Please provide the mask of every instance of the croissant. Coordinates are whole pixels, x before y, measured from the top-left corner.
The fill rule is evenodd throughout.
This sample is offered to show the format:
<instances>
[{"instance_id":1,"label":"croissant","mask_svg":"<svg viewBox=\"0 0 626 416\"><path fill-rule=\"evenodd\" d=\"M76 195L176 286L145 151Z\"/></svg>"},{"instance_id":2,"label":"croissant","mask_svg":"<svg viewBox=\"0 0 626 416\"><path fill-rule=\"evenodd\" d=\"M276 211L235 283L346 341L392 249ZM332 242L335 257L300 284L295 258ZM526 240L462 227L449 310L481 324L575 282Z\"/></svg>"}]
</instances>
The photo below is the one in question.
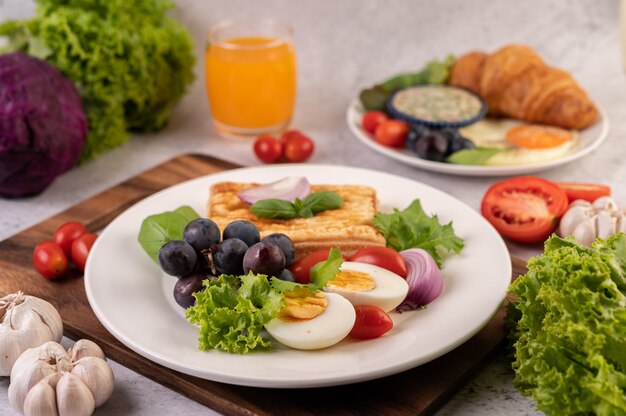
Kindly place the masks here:
<instances>
[{"instance_id":1,"label":"croissant","mask_svg":"<svg viewBox=\"0 0 626 416\"><path fill-rule=\"evenodd\" d=\"M598 110L585 92L567 72L546 65L541 58L532 48L522 45L509 45L492 54L480 52L471 52L458 58L451 69L450 84L468 89L483 97L487 103L489 114L495 116L506 116L530 122L557 126L569 129L582 129L594 123L598 117Z\"/></svg>"}]
</instances>

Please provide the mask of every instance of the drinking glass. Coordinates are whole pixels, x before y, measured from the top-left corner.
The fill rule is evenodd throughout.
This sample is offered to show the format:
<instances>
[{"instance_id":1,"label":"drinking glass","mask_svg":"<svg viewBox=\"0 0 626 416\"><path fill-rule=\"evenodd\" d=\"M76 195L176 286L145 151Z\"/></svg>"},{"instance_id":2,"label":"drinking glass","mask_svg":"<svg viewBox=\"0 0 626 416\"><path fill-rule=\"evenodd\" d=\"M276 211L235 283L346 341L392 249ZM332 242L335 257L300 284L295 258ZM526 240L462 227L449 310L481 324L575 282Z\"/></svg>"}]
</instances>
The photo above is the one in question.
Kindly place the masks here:
<instances>
[{"instance_id":1,"label":"drinking glass","mask_svg":"<svg viewBox=\"0 0 626 416\"><path fill-rule=\"evenodd\" d=\"M288 127L293 113L296 95L296 63L295 52L291 41L292 29L289 25L275 20L263 19L246 19L221 22L209 30L205 58L206 87L214 123L218 131L225 136L252 136L283 131Z\"/></svg>"}]
</instances>

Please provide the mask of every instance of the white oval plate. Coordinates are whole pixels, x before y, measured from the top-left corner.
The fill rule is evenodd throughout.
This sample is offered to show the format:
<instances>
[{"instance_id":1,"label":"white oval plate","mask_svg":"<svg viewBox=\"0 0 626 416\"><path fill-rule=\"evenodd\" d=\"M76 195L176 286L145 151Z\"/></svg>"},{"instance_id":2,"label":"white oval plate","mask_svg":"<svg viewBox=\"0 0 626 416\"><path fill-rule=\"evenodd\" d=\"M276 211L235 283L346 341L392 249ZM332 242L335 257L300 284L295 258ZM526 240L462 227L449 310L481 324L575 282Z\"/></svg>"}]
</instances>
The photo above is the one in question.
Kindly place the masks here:
<instances>
[{"instance_id":1,"label":"white oval plate","mask_svg":"<svg viewBox=\"0 0 626 416\"><path fill-rule=\"evenodd\" d=\"M491 177L521 175L533 173L554 168L581 158L593 151L606 139L609 129L609 122L605 111L599 107L600 118L598 122L584 130L580 131L580 143L572 152L553 160L533 164L508 166L479 166L463 165L430 161L418 157L408 149L396 149L381 145L374 140L373 136L364 130L361 125L364 110L358 98L355 98L350 104L347 110L347 123L353 134L364 144L377 152L406 164L425 170L455 175Z\"/></svg>"},{"instance_id":2,"label":"white oval plate","mask_svg":"<svg viewBox=\"0 0 626 416\"><path fill-rule=\"evenodd\" d=\"M477 212L451 196L428 186L402 177L363 169L309 164L244 168L197 178L169 188L147 198L125 211L106 228L93 246L85 272L86 292L91 306L99 320L117 339L140 355L174 370L214 381L249 386L283 388L319 387L351 383L386 376L423 364L455 348L480 330L496 312L505 296L511 276L510 258L504 242L493 228ZM377 191L382 211L391 211L394 207L405 208L414 198L420 198L427 213L437 213L442 222L453 221L455 232L466 241L461 254L449 257L443 270L445 285L442 295L425 309L401 314L392 313L395 327L383 337L366 341L347 339L332 347L317 351L292 350L275 342L274 351L236 355L215 351L198 351L196 328L185 321L183 310L173 302L172 290L177 278L164 275L138 244L137 237L142 220L149 215L189 205L205 216L210 185L222 181L256 182L265 183L294 175L306 176L313 184L357 184L373 186Z\"/></svg>"}]
</instances>

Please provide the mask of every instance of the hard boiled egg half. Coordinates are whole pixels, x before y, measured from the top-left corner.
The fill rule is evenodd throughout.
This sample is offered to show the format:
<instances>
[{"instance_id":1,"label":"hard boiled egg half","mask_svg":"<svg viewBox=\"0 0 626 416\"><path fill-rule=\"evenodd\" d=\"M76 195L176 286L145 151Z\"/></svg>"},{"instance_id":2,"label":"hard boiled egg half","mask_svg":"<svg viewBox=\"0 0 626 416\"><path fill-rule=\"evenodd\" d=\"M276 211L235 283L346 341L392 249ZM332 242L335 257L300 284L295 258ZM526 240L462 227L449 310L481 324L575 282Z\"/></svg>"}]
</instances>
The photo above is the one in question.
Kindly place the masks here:
<instances>
[{"instance_id":1,"label":"hard boiled egg half","mask_svg":"<svg viewBox=\"0 0 626 416\"><path fill-rule=\"evenodd\" d=\"M383 268L370 264L354 262L344 262L340 268L340 272L325 286L324 291L341 295L349 301L353 306L370 305L376 306L387 312L393 310L405 299L409 289L406 280L394 273Z\"/></svg>"},{"instance_id":2,"label":"hard boiled egg half","mask_svg":"<svg viewBox=\"0 0 626 416\"><path fill-rule=\"evenodd\" d=\"M472 141L477 147L486 148L501 149L501 151L489 158L485 164L494 166L511 165L520 165L538 163L559 158L569 153L577 146L579 139L578 132L563 129L556 127L532 124L527 124L511 119L484 119L469 126L459 129L460 134Z\"/></svg>"},{"instance_id":3,"label":"hard boiled egg half","mask_svg":"<svg viewBox=\"0 0 626 416\"><path fill-rule=\"evenodd\" d=\"M264 326L267 332L279 342L292 348L304 350L309 350L325 348L333 345L345 338L354 326L356 316L355 309L349 301L337 294L320 292L313 293L305 288L291 292L284 292L285 304L279 315Z\"/></svg>"}]
</instances>

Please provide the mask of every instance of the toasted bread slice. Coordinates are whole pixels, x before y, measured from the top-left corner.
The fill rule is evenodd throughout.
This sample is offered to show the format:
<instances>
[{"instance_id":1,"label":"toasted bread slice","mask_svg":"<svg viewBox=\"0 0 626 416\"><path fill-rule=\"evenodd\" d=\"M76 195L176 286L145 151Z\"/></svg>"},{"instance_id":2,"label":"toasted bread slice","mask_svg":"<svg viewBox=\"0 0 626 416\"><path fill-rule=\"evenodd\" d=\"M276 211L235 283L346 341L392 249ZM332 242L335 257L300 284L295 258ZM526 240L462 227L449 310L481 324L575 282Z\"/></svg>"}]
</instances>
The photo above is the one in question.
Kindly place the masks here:
<instances>
[{"instance_id":1,"label":"toasted bread slice","mask_svg":"<svg viewBox=\"0 0 626 416\"><path fill-rule=\"evenodd\" d=\"M254 223L258 228L262 237L274 233L283 233L290 237L296 248L296 259L312 252L338 246L344 254L349 256L359 249L368 246L385 246L385 239L375 228L372 223L377 210L378 203L375 190L371 187L351 185L312 185L312 192L324 190L336 192L344 199L344 204L340 209L323 211L310 218L280 219L268 219L258 217L251 212L248 205L236 196L242 190L260 185L249 183L221 182L213 185L210 190L210 198L208 204L208 215L222 230L231 222L237 220L246 220Z\"/></svg>"}]
</instances>

